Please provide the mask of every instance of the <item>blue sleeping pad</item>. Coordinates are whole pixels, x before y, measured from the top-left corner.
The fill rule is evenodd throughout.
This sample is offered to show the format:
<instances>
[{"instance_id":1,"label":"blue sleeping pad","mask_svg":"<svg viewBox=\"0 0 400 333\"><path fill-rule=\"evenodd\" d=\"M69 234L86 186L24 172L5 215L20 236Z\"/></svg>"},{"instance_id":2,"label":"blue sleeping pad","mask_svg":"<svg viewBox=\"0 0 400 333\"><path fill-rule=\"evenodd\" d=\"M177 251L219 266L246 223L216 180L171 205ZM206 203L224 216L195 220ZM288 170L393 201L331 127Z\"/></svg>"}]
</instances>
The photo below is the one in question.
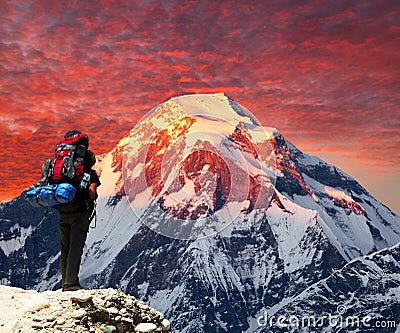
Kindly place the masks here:
<instances>
[{"instance_id":1,"label":"blue sleeping pad","mask_svg":"<svg viewBox=\"0 0 400 333\"><path fill-rule=\"evenodd\" d=\"M73 200L75 195L76 189L73 185L66 183L62 183L60 184L48 185L35 188L27 192L25 196L25 200L35 207L45 206L46 207L51 207L60 204L64 204L69 202Z\"/></svg>"}]
</instances>

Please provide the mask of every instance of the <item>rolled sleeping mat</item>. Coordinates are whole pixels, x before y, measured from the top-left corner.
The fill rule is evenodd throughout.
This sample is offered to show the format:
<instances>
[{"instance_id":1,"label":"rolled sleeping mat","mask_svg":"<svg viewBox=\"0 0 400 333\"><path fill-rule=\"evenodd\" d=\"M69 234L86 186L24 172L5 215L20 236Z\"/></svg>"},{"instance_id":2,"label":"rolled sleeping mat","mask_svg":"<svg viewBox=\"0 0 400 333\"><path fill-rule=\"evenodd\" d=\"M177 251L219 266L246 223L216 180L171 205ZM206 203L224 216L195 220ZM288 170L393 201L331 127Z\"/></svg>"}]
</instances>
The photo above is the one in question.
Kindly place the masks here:
<instances>
[{"instance_id":1,"label":"rolled sleeping mat","mask_svg":"<svg viewBox=\"0 0 400 333\"><path fill-rule=\"evenodd\" d=\"M76 189L73 185L66 183L62 183L60 184L48 185L35 188L29 191L25 195L25 200L35 207L40 207L42 206L47 207L51 207L56 205L68 203L74 199L76 191Z\"/></svg>"}]
</instances>

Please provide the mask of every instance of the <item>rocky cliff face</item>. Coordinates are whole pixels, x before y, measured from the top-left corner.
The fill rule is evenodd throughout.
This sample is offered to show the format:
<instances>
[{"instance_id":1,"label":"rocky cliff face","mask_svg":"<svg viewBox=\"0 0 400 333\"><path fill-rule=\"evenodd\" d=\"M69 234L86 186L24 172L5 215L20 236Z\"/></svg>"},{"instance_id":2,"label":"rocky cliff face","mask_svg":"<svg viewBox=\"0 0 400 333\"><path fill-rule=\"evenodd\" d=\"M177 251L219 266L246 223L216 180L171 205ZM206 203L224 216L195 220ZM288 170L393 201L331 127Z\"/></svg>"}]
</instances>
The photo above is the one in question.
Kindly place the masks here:
<instances>
[{"instance_id":1,"label":"rocky cliff face","mask_svg":"<svg viewBox=\"0 0 400 333\"><path fill-rule=\"evenodd\" d=\"M306 297L305 291L330 278L335 279L333 292L347 286L337 273L353 260L396 245L400 240L400 218L375 199L350 176L317 158L303 153L287 140L275 129L261 127L249 112L223 94L178 97L158 106L109 153L100 157L97 167L102 181L98 203L97 227L89 232L81 273L82 283L91 288L115 287L155 307L170 319L176 332L255 332L263 329L258 320L264 314L283 313ZM1 230L0 272L3 283L42 290L57 288L60 278L58 270L59 248L57 243L55 215L50 215L41 225L42 211L21 211L22 198L0 206ZM322 302L319 310L317 297L312 311L330 311L329 304ZM368 288L365 298L374 298L374 288Z\"/></svg>"}]
</instances>

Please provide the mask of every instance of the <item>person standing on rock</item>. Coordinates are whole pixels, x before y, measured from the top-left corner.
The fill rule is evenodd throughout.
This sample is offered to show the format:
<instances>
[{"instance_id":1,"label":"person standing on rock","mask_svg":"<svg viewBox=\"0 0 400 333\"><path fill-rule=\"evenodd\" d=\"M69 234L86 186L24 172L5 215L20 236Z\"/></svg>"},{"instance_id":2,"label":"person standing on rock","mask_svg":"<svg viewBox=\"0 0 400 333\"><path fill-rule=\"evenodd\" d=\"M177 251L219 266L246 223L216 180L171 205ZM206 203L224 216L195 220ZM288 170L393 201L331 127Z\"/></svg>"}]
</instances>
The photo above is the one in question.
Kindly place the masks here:
<instances>
[{"instance_id":1,"label":"person standing on rock","mask_svg":"<svg viewBox=\"0 0 400 333\"><path fill-rule=\"evenodd\" d=\"M63 139L56 148L54 160L50 164L49 172L43 167L44 173L49 175L49 184L71 183L76 189L73 200L67 203L58 204L53 207L59 211L59 228L61 248L61 261L62 291L73 291L82 289L79 280L79 273L83 249L85 244L91 221L95 213L95 201L98 196L97 191L97 187L101 185L98 175L92 168L96 164L96 159L94 153L88 149L89 143L89 139L87 135L75 130L71 130L66 133Z\"/></svg>"},{"instance_id":2,"label":"person standing on rock","mask_svg":"<svg viewBox=\"0 0 400 333\"><path fill-rule=\"evenodd\" d=\"M61 259L62 291L72 291L82 289L78 277L83 250L86 240L96 199L98 198L97 187L101 185L98 175L92 168L96 161L94 153L88 150L88 162L86 167L90 176L88 187L81 193L77 191L77 200L67 210L63 207L59 207L59 225L61 248ZM73 210L71 213L71 207Z\"/></svg>"}]
</instances>

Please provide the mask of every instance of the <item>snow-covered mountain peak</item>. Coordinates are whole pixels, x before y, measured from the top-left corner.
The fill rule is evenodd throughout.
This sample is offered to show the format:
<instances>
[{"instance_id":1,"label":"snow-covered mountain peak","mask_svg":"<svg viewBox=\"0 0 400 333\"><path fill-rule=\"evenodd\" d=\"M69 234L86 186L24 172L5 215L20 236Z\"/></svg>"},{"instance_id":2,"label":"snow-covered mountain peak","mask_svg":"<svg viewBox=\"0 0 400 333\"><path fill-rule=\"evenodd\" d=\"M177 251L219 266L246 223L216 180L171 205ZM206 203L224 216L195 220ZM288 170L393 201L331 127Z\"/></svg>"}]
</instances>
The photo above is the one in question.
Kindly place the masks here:
<instances>
[{"instance_id":1,"label":"snow-covered mountain peak","mask_svg":"<svg viewBox=\"0 0 400 333\"><path fill-rule=\"evenodd\" d=\"M277 129L261 127L252 114L224 94L203 94L175 97L157 106L132 129L128 137L124 138L100 163L103 184L100 190L101 197L106 197L109 204L115 204L122 199L127 200L136 218L154 230L168 236L180 238L189 238L213 234L225 228L238 217L255 209L265 209L272 205L278 205L283 212L287 211L282 202L282 195L299 206L316 211L321 220L318 224L346 259L394 244L400 229L392 214L384 208L374 212L370 207L374 199L353 179L345 173L315 157L303 153L291 143L285 140ZM163 217L158 219L149 218L153 215ZM209 226L213 226L211 230L205 231Z\"/></svg>"},{"instance_id":2,"label":"snow-covered mountain peak","mask_svg":"<svg viewBox=\"0 0 400 333\"><path fill-rule=\"evenodd\" d=\"M150 207L158 206L166 215L161 225L150 225L159 232L166 233L171 237L191 237L192 230L196 230L196 237L204 232L204 226L212 224L225 225L232 222L240 212L252 210L261 199L263 205L268 204L272 194L277 170L272 142L278 134L275 129L266 129L259 125L252 114L224 94L204 94L200 95L188 95L174 98L156 107L132 129L125 149L123 163L123 175L125 192L133 210L140 216ZM175 234L175 227L169 225L173 220L175 225L185 224L189 234ZM210 217L218 221L207 221Z\"/></svg>"}]
</instances>

